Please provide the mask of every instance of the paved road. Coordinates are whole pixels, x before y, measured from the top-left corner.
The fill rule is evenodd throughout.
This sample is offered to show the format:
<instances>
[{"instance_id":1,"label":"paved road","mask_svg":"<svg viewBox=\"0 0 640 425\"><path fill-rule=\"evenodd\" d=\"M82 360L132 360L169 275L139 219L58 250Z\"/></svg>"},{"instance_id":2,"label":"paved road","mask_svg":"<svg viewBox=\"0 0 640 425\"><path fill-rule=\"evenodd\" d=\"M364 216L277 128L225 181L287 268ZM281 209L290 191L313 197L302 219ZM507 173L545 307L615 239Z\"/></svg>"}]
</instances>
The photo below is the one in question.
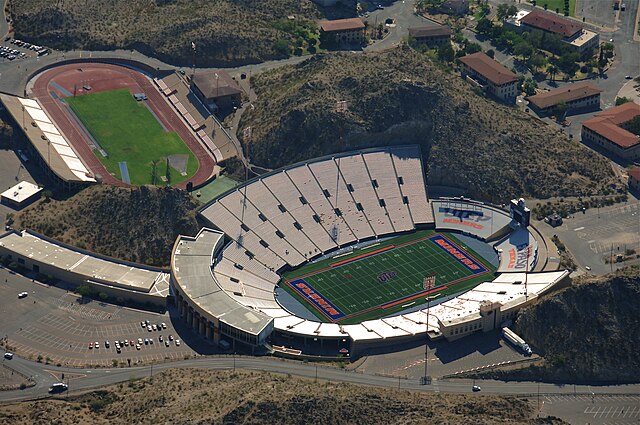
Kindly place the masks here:
<instances>
[{"instance_id":1,"label":"paved road","mask_svg":"<svg viewBox=\"0 0 640 425\"><path fill-rule=\"evenodd\" d=\"M439 381L432 385L422 387L417 380L406 380L382 376L363 374L342 369L322 366L267 357L243 357L221 356L186 360L152 366L154 373L165 369L190 367L217 370L234 369L256 370L291 375L308 378L316 378L337 382L345 382L364 385L432 392L471 393L472 381L462 380ZM82 372L87 375L71 381L71 391L99 387L151 375L151 367L141 367L106 369L89 369L82 371L75 369L52 367L15 357L10 362L11 367L28 376L33 376L38 383L35 387L24 390L0 392L0 402L14 401L46 396L48 386L57 381L48 371L70 373ZM482 381L482 393L496 394L532 395L538 392L547 395L592 394L639 394L640 385L631 385L607 387L571 386L560 386L553 384L540 384L532 382L518 382Z\"/></svg>"}]
</instances>

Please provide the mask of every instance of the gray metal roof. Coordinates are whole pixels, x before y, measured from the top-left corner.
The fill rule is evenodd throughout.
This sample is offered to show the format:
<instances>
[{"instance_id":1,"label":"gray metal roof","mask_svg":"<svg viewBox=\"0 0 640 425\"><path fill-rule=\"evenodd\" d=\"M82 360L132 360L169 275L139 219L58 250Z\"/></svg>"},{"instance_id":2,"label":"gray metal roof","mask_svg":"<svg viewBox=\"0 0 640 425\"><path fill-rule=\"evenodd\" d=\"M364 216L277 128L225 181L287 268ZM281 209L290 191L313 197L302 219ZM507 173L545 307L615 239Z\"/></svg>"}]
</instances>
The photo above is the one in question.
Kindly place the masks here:
<instances>
[{"instance_id":1,"label":"gray metal roof","mask_svg":"<svg viewBox=\"0 0 640 425\"><path fill-rule=\"evenodd\" d=\"M224 234L204 227L196 237L179 236L174 247L172 266L173 275L177 283L188 298L205 312L232 327L253 335L258 335L267 327L272 325L273 319L262 312L240 304L219 287L213 275L211 268L214 252L224 239Z\"/></svg>"}]
</instances>

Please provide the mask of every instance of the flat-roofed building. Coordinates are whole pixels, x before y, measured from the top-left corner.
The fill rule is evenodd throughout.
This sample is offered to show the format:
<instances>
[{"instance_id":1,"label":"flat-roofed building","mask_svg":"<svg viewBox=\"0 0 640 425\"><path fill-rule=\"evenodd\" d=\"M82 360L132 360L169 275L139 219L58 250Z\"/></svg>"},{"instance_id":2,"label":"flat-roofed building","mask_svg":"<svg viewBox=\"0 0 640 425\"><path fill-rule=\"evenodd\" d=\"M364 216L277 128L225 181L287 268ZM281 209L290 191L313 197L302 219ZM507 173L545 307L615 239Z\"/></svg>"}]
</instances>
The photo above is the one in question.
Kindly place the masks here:
<instances>
[{"instance_id":1,"label":"flat-roofed building","mask_svg":"<svg viewBox=\"0 0 640 425\"><path fill-rule=\"evenodd\" d=\"M198 98L212 111L228 111L235 107L239 107L241 103L242 90L235 80L225 71L221 70L196 73L192 80L191 88Z\"/></svg>"},{"instance_id":2,"label":"flat-roofed building","mask_svg":"<svg viewBox=\"0 0 640 425\"><path fill-rule=\"evenodd\" d=\"M477 85L484 88L489 94L507 103L512 103L516 100L518 79L517 75L505 67L482 52L477 52L460 58L462 65L462 76Z\"/></svg>"},{"instance_id":3,"label":"flat-roofed building","mask_svg":"<svg viewBox=\"0 0 640 425\"><path fill-rule=\"evenodd\" d=\"M559 36L563 42L567 44L570 49L582 55L587 52L598 47L599 41L599 34L585 29L581 24L572 20L561 17L555 14L539 10L535 10L530 12L524 11L520 11L515 17L505 21L505 25L516 31L538 31Z\"/></svg>"},{"instance_id":4,"label":"flat-roofed building","mask_svg":"<svg viewBox=\"0 0 640 425\"><path fill-rule=\"evenodd\" d=\"M452 31L450 27L446 26L431 26L427 27L409 28L409 37L413 39L414 44L417 46L425 45L431 47L437 47L450 42Z\"/></svg>"},{"instance_id":5,"label":"flat-roofed building","mask_svg":"<svg viewBox=\"0 0 640 425\"><path fill-rule=\"evenodd\" d=\"M628 183L629 190L636 193L640 193L640 167L636 166L629 170L628 174L629 178Z\"/></svg>"},{"instance_id":6,"label":"flat-roofed building","mask_svg":"<svg viewBox=\"0 0 640 425\"><path fill-rule=\"evenodd\" d=\"M169 285L170 275L160 268L132 263L108 257L68 245L27 230L20 232L10 232L0 235L0 254L25 269L44 275L50 276L73 285L87 285L98 294L103 293L114 298L134 301L141 304L149 303L166 307L166 299L169 294Z\"/></svg>"},{"instance_id":7,"label":"flat-roofed building","mask_svg":"<svg viewBox=\"0 0 640 425\"><path fill-rule=\"evenodd\" d=\"M0 195L0 202L10 206L16 209L20 209L28 205L38 199L43 189L37 185L26 181L23 181L18 184L10 188L1 194Z\"/></svg>"},{"instance_id":8,"label":"flat-roofed building","mask_svg":"<svg viewBox=\"0 0 640 425\"><path fill-rule=\"evenodd\" d=\"M569 115L580 112L592 110L598 110L600 107L600 94L602 90L591 82L577 82L579 83L568 84L559 88L527 97L530 107L535 110L539 116L545 116L553 114L557 106L564 102L566 106L566 114Z\"/></svg>"},{"instance_id":9,"label":"flat-roofed building","mask_svg":"<svg viewBox=\"0 0 640 425\"><path fill-rule=\"evenodd\" d=\"M599 113L582 123L582 142L594 144L627 161L636 161L640 159L640 135L630 131L630 123L635 119L640 116L640 105L633 102L629 102Z\"/></svg>"},{"instance_id":10,"label":"flat-roofed building","mask_svg":"<svg viewBox=\"0 0 640 425\"><path fill-rule=\"evenodd\" d=\"M322 33L335 37L336 42L340 44L355 45L361 45L364 41L364 36L365 24L358 18L347 18L349 19L330 20L320 21L320 28Z\"/></svg>"}]
</instances>

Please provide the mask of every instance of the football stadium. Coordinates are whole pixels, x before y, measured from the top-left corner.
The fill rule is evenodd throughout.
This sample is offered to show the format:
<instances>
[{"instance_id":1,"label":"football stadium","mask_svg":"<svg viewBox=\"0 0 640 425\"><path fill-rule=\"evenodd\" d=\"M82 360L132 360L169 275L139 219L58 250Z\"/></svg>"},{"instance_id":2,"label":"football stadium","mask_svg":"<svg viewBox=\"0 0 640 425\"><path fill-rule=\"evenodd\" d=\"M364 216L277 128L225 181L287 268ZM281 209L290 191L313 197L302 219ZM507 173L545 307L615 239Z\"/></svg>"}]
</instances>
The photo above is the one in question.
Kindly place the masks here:
<instances>
[{"instance_id":1,"label":"football stadium","mask_svg":"<svg viewBox=\"0 0 640 425\"><path fill-rule=\"evenodd\" d=\"M545 240L529 224L529 211L522 200L513 200L507 209L463 198L429 199L419 146L397 146L350 152L313 159L264 174L217 197L199 211L206 226L195 236L180 236L173 247L170 282L179 313L193 330L216 343L223 343L254 353L271 353L292 357L357 357L373 350L390 349L406 342L442 338L454 340L476 332L485 332L498 328L521 308L552 288L568 283L568 271L557 271L557 265L547 258Z\"/></svg>"}]
</instances>

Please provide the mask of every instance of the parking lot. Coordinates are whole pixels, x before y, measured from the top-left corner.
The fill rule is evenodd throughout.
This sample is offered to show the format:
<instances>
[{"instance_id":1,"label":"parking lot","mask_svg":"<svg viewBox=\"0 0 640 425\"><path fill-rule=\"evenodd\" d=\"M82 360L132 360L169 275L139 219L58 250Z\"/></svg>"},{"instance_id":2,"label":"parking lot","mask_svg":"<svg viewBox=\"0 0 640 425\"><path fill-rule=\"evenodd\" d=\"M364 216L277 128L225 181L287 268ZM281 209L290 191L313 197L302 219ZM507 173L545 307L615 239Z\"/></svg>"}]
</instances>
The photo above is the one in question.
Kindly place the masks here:
<instances>
[{"instance_id":1,"label":"parking lot","mask_svg":"<svg viewBox=\"0 0 640 425\"><path fill-rule=\"evenodd\" d=\"M624 253L626 249L632 249L640 254L640 202L634 200L624 204L620 204L609 207L589 209L585 214L577 213L565 220L561 226L554 228L542 222L538 228L550 236L556 234L574 256L579 265L584 269L589 268L591 273L599 275L606 273L633 262L617 263L607 263L606 260Z\"/></svg>"},{"instance_id":2,"label":"parking lot","mask_svg":"<svg viewBox=\"0 0 640 425\"><path fill-rule=\"evenodd\" d=\"M2 46L0 46L0 58L12 61L34 56L43 56L50 53L49 49L45 47L33 44L17 39L6 38Z\"/></svg>"},{"instance_id":3,"label":"parking lot","mask_svg":"<svg viewBox=\"0 0 640 425\"><path fill-rule=\"evenodd\" d=\"M429 353L427 371L428 375L436 378L442 376L484 367L500 363L528 359L524 355L513 348L502 339L499 331L484 333L477 333L454 342L449 342L442 340L429 342ZM424 375L425 365L425 346L422 344L411 348L402 349L398 347L398 351L386 353L368 355L365 361L357 365L357 370L366 373L374 373L411 379L418 379Z\"/></svg>"},{"instance_id":4,"label":"parking lot","mask_svg":"<svg viewBox=\"0 0 640 425\"><path fill-rule=\"evenodd\" d=\"M95 366L131 365L170 360L182 359L198 354L207 354L216 351L215 347L188 330L182 321L171 317L170 312L162 314L139 310L82 298L62 288L48 286L19 275L10 273L7 269L0 269L0 309L3 319L0 323L0 336L7 339L10 350L23 357L50 363L76 367ZM18 299L17 294L24 291L29 293L26 297ZM146 320L157 329L147 330ZM119 350L116 346L116 340L123 343Z\"/></svg>"},{"instance_id":5,"label":"parking lot","mask_svg":"<svg viewBox=\"0 0 640 425\"><path fill-rule=\"evenodd\" d=\"M542 397L542 405L541 414L558 416L572 424L581 425L587 424L594 425L637 425L640 421L640 395L626 395L592 396L584 395L559 395Z\"/></svg>"}]
</instances>

